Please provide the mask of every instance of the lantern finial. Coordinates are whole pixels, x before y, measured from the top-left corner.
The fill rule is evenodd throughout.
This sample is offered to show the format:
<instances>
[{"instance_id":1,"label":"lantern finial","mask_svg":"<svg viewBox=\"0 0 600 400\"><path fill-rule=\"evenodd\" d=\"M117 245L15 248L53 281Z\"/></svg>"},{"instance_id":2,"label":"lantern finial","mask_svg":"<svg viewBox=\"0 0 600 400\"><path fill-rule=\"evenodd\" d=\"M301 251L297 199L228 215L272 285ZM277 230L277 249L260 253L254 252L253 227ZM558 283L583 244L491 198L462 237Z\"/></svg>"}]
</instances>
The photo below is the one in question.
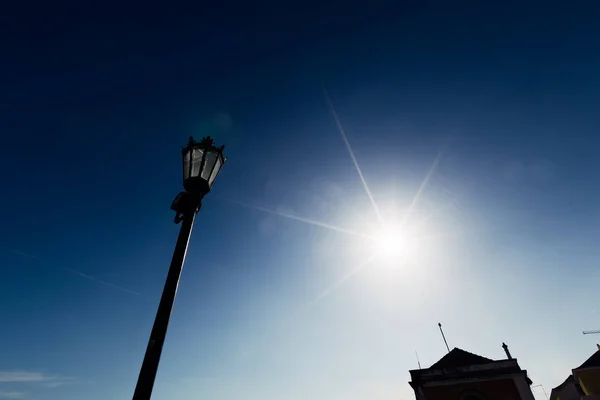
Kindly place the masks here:
<instances>
[{"instance_id":1,"label":"lantern finial","mask_svg":"<svg viewBox=\"0 0 600 400\"><path fill-rule=\"evenodd\" d=\"M211 147L215 146L214 145L214 141L212 137L211 136L207 136L202 138L199 144L202 146Z\"/></svg>"}]
</instances>

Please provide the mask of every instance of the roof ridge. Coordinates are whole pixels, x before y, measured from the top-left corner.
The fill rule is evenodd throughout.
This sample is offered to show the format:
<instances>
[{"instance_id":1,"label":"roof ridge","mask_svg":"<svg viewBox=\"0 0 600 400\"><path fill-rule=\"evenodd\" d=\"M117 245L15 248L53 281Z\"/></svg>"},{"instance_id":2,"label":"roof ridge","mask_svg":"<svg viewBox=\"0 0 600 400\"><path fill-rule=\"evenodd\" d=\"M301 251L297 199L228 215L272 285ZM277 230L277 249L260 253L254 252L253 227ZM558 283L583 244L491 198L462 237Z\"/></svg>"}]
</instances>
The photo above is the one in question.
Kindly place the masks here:
<instances>
[{"instance_id":1,"label":"roof ridge","mask_svg":"<svg viewBox=\"0 0 600 400\"><path fill-rule=\"evenodd\" d=\"M468 351L457 347L456 347L452 350L456 349L477 357L478 357L490 360L491 361L495 361L487 358L474 353Z\"/></svg>"},{"instance_id":2,"label":"roof ridge","mask_svg":"<svg viewBox=\"0 0 600 400\"><path fill-rule=\"evenodd\" d=\"M455 346L449 353L445 355L430 367L430 369L440 369L458 367L470 365L485 364L483 363L494 362L494 360L481 356L459 348Z\"/></svg>"},{"instance_id":3,"label":"roof ridge","mask_svg":"<svg viewBox=\"0 0 600 400\"><path fill-rule=\"evenodd\" d=\"M595 352L578 367L573 370L576 370L586 368L600 367L600 349Z\"/></svg>"}]
</instances>

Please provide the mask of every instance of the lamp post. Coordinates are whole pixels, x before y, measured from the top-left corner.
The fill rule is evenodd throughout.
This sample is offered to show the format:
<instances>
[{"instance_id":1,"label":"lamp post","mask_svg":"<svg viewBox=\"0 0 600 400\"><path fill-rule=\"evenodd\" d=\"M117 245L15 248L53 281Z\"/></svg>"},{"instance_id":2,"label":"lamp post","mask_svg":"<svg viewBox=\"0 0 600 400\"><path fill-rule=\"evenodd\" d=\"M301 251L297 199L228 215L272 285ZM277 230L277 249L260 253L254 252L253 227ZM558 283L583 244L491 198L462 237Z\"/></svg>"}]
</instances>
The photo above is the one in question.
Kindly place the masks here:
<instances>
[{"instance_id":1,"label":"lamp post","mask_svg":"<svg viewBox=\"0 0 600 400\"><path fill-rule=\"evenodd\" d=\"M170 207L176 212L175 223L182 223L179 233L161 298L138 379L132 400L150 400L172 309L175 298L193 224L195 215L199 211L203 197L209 192L225 160L223 153L224 146L216 147L211 137L205 137L198 143L190 137L188 145L182 149L183 165L183 181L184 191L178 194Z\"/></svg>"}]
</instances>

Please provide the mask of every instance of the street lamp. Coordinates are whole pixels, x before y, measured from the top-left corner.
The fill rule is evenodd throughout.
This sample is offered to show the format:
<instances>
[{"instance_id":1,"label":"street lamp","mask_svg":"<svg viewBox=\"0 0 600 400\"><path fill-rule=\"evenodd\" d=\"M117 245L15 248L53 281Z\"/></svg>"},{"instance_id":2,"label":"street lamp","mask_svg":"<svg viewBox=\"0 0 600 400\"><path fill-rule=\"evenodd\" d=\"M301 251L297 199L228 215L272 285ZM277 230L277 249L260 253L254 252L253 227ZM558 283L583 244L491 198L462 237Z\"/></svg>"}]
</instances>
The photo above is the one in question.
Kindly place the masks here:
<instances>
[{"instance_id":1,"label":"street lamp","mask_svg":"<svg viewBox=\"0 0 600 400\"><path fill-rule=\"evenodd\" d=\"M176 211L175 223L182 223L152 330L132 400L150 400L172 309L186 253L195 215L199 211L203 197L209 192L225 160L223 153L224 146L216 147L211 137L205 137L199 142L194 141L191 136L188 145L182 149L183 163L183 185L185 190L177 195L171 206L172 210Z\"/></svg>"}]
</instances>

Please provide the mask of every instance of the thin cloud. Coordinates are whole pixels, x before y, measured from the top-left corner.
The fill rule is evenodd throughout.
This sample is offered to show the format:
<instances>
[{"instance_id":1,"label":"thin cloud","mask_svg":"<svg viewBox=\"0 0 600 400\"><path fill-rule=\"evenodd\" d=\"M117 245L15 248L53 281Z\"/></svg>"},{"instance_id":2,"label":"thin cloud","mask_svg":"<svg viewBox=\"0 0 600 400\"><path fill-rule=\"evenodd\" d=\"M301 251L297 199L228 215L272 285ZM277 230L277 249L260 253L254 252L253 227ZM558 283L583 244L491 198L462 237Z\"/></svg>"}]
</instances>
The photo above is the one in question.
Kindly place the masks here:
<instances>
[{"instance_id":1,"label":"thin cloud","mask_svg":"<svg viewBox=\"0 0 600 400\"><path fill-rule=\"evenodd\" d=\"M21 383L40 384L47 387L56 387L71 383L75 383L76 379L72 377L68 377L56 375L52 375L41 372L21 371L0 371L0 383ZM2 394L11 393L17 393L15 392L4 392L0 391L0 399L2 398Z\"/></svg>"},{"instance_id":2,"label":"thin cloud","mask_svg":"<svg viewBox=\"0 0 600 400\"><path fill-rule=\"evenodd\" d=\"M38 372L18 371L0 371L0 382L6 383L7 382L38 382L51 381L56 379L57 377Z\"/></svg>"},{"instance_id":3,"label":"thin cloud","mask_svg":"<svg viewBox=\"0 0 600 400\"><path fill-rule=\"evenodd\" d=\"M58 380L46 382L42 382L42 386L49 388L53 388L69 384L76 383L74 379L70 378L63 378L63 380Z\"/></svg>"},{"instance_id":4,"label":"thin cloud","mask_svg":"<svg viewBox=\"0 0 600 400\"><path fill-rule=\"evenodd\" d=\"M21 392L11 391L0 391L0 399L25 399L25 393Z\"/></svg>"},{"instance_id":5,"label":"thin cloud","mask_svg":"<svg viewBox=\"0 0 600 400\"><path fill-rule=\"evenodd\" d=\"M141 294L129 289L101 279L95 277L95 276L87 274L75 269L66 267L59 267L63 270L80 277L88 280L93 281L102 285L108 287L127 293L138 296ZM7 248L8 251L12 253L23 257L30 258L36 260L40 262L45 262L47 261L35 255L27 253L17 249Z\"/></svg>"}]
</instances>

